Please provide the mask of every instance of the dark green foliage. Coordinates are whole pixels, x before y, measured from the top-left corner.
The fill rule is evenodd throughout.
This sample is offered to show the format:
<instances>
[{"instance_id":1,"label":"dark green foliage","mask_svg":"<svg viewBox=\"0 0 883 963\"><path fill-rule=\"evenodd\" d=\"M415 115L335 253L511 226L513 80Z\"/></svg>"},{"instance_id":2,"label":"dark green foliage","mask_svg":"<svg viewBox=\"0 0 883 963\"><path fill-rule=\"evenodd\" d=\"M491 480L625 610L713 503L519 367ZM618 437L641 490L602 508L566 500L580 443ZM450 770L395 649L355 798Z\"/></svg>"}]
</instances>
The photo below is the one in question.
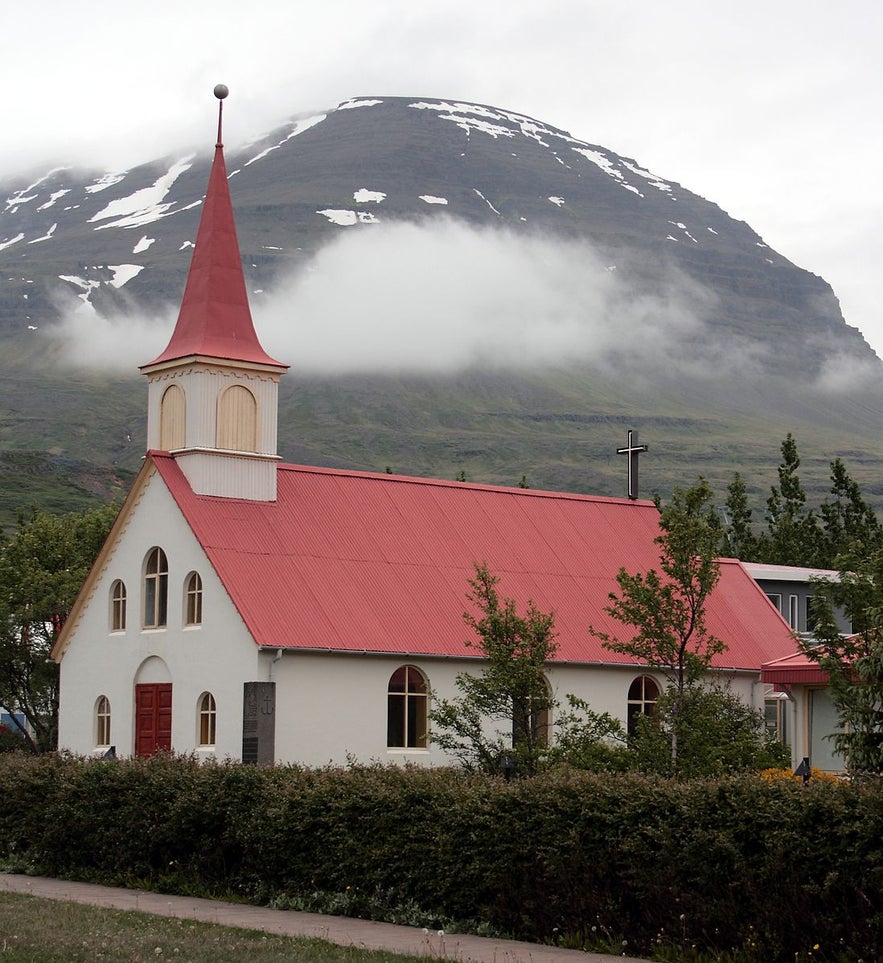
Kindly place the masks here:
<instances>
[{"instance_id":1,"label":"dark green foliage","mask_svg":"<svg viewBox=\"0 0 883 963\"><path fill-rule=\"evenodd\" d=\"M782 461L778 469L779 484L772 486L771 493L767 501L767 532L763 537L759 546L763 561L775 564L803 566L823 565L822 532L815 512L806 505L807 497L798 475L800 461L795 440L789 431L781 446Z\"/></svg>"},{"instance_id":2,"label":"dark green foliage","mask_svg":"<svg viewBox=\"0 0 883 963\"><path fill-rule=\"evenodd\" d=\"M200 763L188 758L108 761L6 754L0 757L0 856L10 868L173 891L357 911L384 906L421 907L428 919L474 921L522 937L585 945L605 931L628 940L628 952L647 956L653 947L696 947L716 956L737 948L756 961L792 961L821 943L825 959L880 959L883 947L883 785L876 781L809 784L747 776L677 782L634 775L596 775L565 770L514 782L450 769L365 768L314 770Z\"/></svg>"},{"instance_id":3,"label":"dark green foliage","mask_svg":"<svg viewBox=\"0 0 883 963\"><path fill-rule=\"evenodd\" d=\"M813 639L801 643L805 653L827 671L832 699L838 714L840 730L832 736L835 746L853 773L883 773L883 548L865 556L861 543L856 543L856 551L839 557L838 562L842 569L838 582L817 580L812 610L816 621ZM841 637L834 615L834 607L840 607L852 624L853 634Z\"/></svg>"},{"instance_id":4,"label":"dark green foliage","mask_svg":"<svg viewBox=\"0 0 883 963\"><path fill-rule=\"evenodd\" d=\"M455 682L462 696L451 700L435 699L430 715L434 726L432 740L458 760L466 769L499 772L505 758L518 774L529 775L536 771L549 739L548 720L554 701L544 676L545 667L557 649L552 615L540 612L532 602L528 602L525 614L519 615L514 599L500 598L496 588L499 579L491 574L486 564L475 565L475 577L469 581L471 591L467 596L475 611L464 612L464 621L477 638L466 642L478 650L485 659L480 674L460 673Z\"/></svg>"},{"instance_id":5,"label":"dark green foliage","mask_svg":"<svg viewBox=\"0 0 883 963\"><path fill-rule=\"evenodd\" d=\"M770 768L784 768L790 766L790 751L787 746L767 736L762 712L753 709L737 696L723 688L694 686L687 690L678 707L675 690L671 688L657 700L653 715L639 717L637 733L630 742L633 755L632 766L643 772L671 775L671 730L677 729L677 775L682 778L713 777L744 771L758 771Z\"/></svg>"},{"instance_id":6,"label":"dark green foliage","mask_svg":"<svg viewBox=\"0 0 883 963\"><path fill-rule=\"evenodd\" d=\"M736 472L727 490L727 498L725 503L727 524L723 535L721 556L750 560L756 559L758 554L758 539L753 530L752 517L752 510L749 503L747 489L740 473Z\"/></svg>"},{"instance_id":7,"label":"dark green foliage","mask_svg":"<svg viewBox=\"0 0 883 963\"><path fill-rule=\"evenodd\" d=\"M0 531L0 707L10 713L23 712L30 730L22 733L32 750L45 752L57 746L58 666L48 657L82 584L109 531L116 513L115 508L107 507L58 516L35 510L20 517L17 531L9 537Z\"/></svg>"}]
</instances>

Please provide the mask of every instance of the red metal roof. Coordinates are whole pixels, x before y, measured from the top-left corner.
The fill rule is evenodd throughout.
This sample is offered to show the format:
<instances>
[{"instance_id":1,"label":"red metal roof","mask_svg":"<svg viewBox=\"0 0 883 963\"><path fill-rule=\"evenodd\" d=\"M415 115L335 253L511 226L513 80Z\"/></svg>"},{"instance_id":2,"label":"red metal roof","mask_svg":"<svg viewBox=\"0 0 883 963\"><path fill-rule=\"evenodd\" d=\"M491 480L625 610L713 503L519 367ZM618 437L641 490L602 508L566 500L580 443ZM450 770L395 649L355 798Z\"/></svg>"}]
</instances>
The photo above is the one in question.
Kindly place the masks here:
<instances>
[{"instance_id":1,"label":"red metal roof","mask_svg":"<svg viewBox=\"0 0 883 963\"><path fill-rule=\"evenodd\" d=\"M142 366L143 370L165 362L196 356L269 365L281 368L287 367L266 354L256 335L249 307L227 178L222 144L217 143L194 251L177 323L168 346L154 361Z\"/></svg>"},{"instance_id":2,"label":"red metal roof","mask_svg":"<svg viewBox=\"0 0 883 963\"><path fill-rule=\"evenodd\" d=\"M828 684L829 678L827 672L802 652L792 652L782 657L767 662L761 666L761 681L780 687L794 684L805 685Z\"/></svg>"},{"instance_id":3,"label":"red metal roof","mask_svg":"<svg viewBox=\"0 0 883 963\"><path fill-rule=\"evenodd\" d=\"M440 656L476 656L465 644L472 636L462 618L475 562L485 562L500 581L500 595L515 599L520 609L532 599L541 611L554 611L559 661L629 663L628 657L609 652L588 631L589 626L625 638L627 630L604 612L621 566L632 572L658 567L658 514L652 502L535 491L280 464L277 502L260 502L195 495L174 459L164 453L149 454L259 646ZM717 666L758 670L763 663L793 651L793 636L758 586L735 560L722 560L720 581L707 606L708 629L727 643L729 649L716 660Z\"/></svg>"}]
</instances>

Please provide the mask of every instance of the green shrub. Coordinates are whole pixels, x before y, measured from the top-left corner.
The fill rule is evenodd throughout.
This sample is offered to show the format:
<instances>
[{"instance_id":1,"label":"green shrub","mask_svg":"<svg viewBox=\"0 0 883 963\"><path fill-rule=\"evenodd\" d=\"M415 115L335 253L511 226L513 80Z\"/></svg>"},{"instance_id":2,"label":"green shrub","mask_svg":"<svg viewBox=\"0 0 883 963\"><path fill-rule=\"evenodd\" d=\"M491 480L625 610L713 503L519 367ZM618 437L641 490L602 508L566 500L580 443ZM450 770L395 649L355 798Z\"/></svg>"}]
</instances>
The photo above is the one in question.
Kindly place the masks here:
<instances>
[{"instance_id":1,"label":"green shrub","mask_svg":"<svg viewBox=\"0 0 883 963\"><path fill-rule=\"evenodd\" d=\"M877 782L801 784L749 775L678 781L632 774L592 774L564 768L536 778L512 781L459 771L370 766L345 769L261 768L172 757L112 761L6 754L0 757L0 858L10 868L173 891L224 896L415 922L438 920L578 947L628 939L629 953L684 952L694 945L711 956L739 951L741 959L794 961L813 951L813 959L880 959L883 951L883 786Z\"/></svg>"}]
</instances>

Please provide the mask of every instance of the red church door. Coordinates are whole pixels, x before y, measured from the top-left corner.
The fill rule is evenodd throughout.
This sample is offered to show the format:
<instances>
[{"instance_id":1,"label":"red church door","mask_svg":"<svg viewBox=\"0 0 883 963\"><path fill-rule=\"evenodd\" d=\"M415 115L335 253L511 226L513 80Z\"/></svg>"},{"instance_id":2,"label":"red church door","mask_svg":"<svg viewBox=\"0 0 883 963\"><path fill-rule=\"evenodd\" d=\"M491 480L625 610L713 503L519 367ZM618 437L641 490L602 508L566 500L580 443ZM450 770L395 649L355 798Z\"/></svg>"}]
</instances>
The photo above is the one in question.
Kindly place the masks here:
<instances>
[{"instance_id":1,"label":"red church door","mask_svg":"<svg viewBox=\"0 0 883 963\"><path fill-rule=\"evenodd\" d=\"M137 756L150 756L161 750L171 750L172 688L172 683L154 683L135 685L135 752Z\"/></svg>"}]
</instances>

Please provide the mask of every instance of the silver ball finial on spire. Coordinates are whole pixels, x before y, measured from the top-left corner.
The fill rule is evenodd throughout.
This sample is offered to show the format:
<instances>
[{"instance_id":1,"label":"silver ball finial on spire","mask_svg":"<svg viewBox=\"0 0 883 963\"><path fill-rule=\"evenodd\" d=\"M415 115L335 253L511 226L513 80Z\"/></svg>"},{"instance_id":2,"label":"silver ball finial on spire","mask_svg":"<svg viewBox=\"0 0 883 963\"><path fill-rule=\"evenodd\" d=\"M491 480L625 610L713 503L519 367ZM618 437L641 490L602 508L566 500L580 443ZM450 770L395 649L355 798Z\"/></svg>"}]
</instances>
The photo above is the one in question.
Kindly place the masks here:
<instances>
[{"instance_id":1,"label":"silver ball finial on spire","mask_svg":"<svg viewBox=\"0 0 883 963\"><path fill-rule=\"evenodd\" d=\"M226 98L229 94L229 90L227 86L223 84L217 84L214 88L214 95L217 99L222 100Z\"/></svg>"}]
</instances>

